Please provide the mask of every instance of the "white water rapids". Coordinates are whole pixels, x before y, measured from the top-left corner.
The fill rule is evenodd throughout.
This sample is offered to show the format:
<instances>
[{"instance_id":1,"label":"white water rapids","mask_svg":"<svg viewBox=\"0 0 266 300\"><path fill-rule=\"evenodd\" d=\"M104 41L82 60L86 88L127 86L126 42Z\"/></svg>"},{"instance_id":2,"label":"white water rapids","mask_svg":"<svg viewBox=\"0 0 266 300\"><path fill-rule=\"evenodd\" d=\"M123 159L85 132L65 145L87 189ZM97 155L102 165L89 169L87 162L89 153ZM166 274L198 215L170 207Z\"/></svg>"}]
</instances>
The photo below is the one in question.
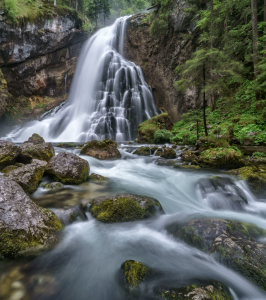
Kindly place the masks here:
<instances>
[{"instance_id":1,"label":"white water rapids","mask_svg":"<svg viewBox=\"0 0 266 300\"><path fill-rule=\"evenodd\" d=\"M157 111L151 89L145 81L141 68L137 66L132 62L126 60L122 55L125 29L127 17L120 18L111 26L101 29L90 38L85 45L81 53L71 88L69 97L66 103L45 114L40 121L33 121L17 128L7 135L7 139L17 142L23 142L34 133L38 133L47 141L83 142L95 139L111 139L119 142L132 140L136 138L138 125L144 121L157 114Z\"/></svg>"}]
</instances>

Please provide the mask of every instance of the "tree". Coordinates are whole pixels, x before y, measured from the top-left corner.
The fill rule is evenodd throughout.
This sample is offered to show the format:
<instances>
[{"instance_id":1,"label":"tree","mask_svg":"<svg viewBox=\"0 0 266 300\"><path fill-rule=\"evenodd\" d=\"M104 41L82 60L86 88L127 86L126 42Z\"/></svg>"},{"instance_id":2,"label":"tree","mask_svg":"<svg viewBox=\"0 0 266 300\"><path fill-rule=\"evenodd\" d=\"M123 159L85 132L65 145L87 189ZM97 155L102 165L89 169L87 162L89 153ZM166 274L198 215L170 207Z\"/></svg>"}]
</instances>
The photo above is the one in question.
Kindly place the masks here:
<instances>
[{"instance_id":1,"label":"tree","mask_svg":"<svg viewBox=\"0 0 266 300\"><path fill-rule=\"evenodd\" d=\"M251 10L252 20L252 24L253 42L252 40L253 48L253 56L254 74L254 79L256 79L258 74L257 68L258 62L258 31L257 12L257 0L251 0Z\"/></svg>"}]
</instances>

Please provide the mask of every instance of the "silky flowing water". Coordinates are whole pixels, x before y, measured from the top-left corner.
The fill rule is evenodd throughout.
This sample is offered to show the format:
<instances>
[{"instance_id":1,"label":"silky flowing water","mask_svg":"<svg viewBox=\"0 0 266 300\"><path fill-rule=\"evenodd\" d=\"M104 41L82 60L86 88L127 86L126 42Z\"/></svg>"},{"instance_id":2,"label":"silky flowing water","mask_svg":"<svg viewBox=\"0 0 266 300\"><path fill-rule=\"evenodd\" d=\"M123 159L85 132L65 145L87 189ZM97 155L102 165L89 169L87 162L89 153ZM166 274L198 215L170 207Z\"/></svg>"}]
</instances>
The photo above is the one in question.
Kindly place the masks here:
<instances>
[{"instance_id":1,"label":"silky flowing water","mask_svg":"<svg viewBox=\"0 0 266 300\"><path fill-rule=\"evenodd\" d=\"M110 195L125 192L153 197L160 201L165 213L148 220L135 222L112 224L104 224L94 219L91 215L87 213L88 220L74 223L65 227L61 235L61 241L54 249L31 260L29 270L29 277L38 274L46 274L50 278L39 296L31 299L81 300L86 299L104 300L135 299L132 295L126 293L122 287L119 275L121 264L130 259L138 261L161 272L161 276L155 280L144 282L141 286L141 295L136 299L156 299L153 295L153 291L156 286L181 286L195 280L215 280L223 283L228 286L236 299L266 299L266 294L242 276L216 262L214 258L174 238L165 231L165 226L177 221L201 218L218 218L243 221L252 223L266 229L266 203L259 201L252 194L244 182L238 181L238 185L246 195L249 203L245 212L238 212L226 209L217 211L211 209L206 200L202 198L197 183L199 179L215 175L228 176L218 172L186 171L156 165L157 158L153 156L147 157L140 157L131 153L130 147L121 148L122 158L115 161L100 161L92 157L81 156L89 162L92 172L108 177L110 181L106 184L83 184L78 187L73 187L73 193L76 193L75 204L83 202L100 195ZM41 187L33 196L37 203L46 194L50 200L48 207L57 202L55 193L46 192ZM6 270L22 263L18 260L10 262L6 261L1 261L1 269ZM27 282L25 289L33 288ZM78 155L80 150L71 150ZM63 149L56 148L57 152Z\"/></svg>"}]
</instances>

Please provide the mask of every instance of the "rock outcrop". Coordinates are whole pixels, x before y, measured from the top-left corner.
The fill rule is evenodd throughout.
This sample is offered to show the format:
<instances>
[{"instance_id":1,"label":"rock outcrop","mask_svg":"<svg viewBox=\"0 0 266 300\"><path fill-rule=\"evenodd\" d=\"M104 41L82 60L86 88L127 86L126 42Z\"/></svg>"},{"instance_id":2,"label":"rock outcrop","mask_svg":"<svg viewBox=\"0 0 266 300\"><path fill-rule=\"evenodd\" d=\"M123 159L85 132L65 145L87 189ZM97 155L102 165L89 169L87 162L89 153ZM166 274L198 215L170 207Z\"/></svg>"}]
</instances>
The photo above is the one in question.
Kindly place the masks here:
<instances>
[{"instance_id":1,"label":"rock outcrop","mask_svg":"<svg viewBox=\"0 0 266 300\"><path fill-rule=\"evenodd\" d=\"M89 165L87 161L74 154L66 152L62 152L50 159L45 172L46 174L55 180L60 182L64 184L79 184L85 181L89 178L89 173L90 169Z\"/></svg>"},{"instance_id":2,"label":"rock outcrop","mask_svg":"<svg viewBox=\"0 0 266 300\"><path fill-rule=\"evenodd\" d=\"M46 161L48 162L55 154L54 147L53 149L52 143L34 143L26 142L20 146L21 151L19 155L19 161L26 164L31 162L33 160L31 159L36 159Z\"/></svg>"},{"instance_id":3,"label":"rock outcrop","mask_svg":"<svg viewBox=\"0 0 266 300\"><path fill-rule=\"evenodd\" d=\"M191 16L184 12L187 7L186 1L180 0L175 0L172 5L169 17L169 28L168 32L165 36L154 38L150 32L150 23L145 20L147 16L144 14L135 15L129 18L126 37L124 54L126 58L134 62L142 68L147 82L152 88L157 107L166 112L168 112L173 122L176 122L181 114L191 109L201 106L201 98L196 87L191 86L185 93L178 92L175 87L175 83L178 79L175 69L179 65L183 64L186 60L190 58L197 45L196 45L193 25L190 22Z\"/></svg>"},{"instance_id":4,"label":"rock outcrop","mask_svg":"<svg viewBox=\"0 0 266 300\"><path fill-rule=\"evenodd\" d=\"M157 212L164 212L159 202L155 199L148 197L135 195L125 194L121 194L113 197L100 197L95 199L91 201L90 211L93 217L102 222L107 223L126 222L130 221L134 221L144 219L153 216Z\"/></svg>"},{"instance_id":5,"label":"rock outcrop","mask_svg":"<svg viewBox=\"0 0 266 300\"><path fill-rule=\"evenodd\" d=\"M102 141L94 140L92 141L87 143L82 149L80 153L80 154L85 155L91 156L101 160L113 160L121 158L121 154L117 148L117 143L111 140L104 140Z\"/></svg>"},{"instance_id":6,"label":"rock outcrop","mask_svg":"<svg viewBox=\"0 0 266 300\"><path fill-rule=\"evenodd\" d=\"M45 245L50 240L54 240L56 231L62 228L60 221L56 217L53 212L46 209L43 209L38 206L29 198L18 184L9 178L0 175L0 255L7 256L13 256L26 250L32 248Z\"/></svg>"}]
</instances>

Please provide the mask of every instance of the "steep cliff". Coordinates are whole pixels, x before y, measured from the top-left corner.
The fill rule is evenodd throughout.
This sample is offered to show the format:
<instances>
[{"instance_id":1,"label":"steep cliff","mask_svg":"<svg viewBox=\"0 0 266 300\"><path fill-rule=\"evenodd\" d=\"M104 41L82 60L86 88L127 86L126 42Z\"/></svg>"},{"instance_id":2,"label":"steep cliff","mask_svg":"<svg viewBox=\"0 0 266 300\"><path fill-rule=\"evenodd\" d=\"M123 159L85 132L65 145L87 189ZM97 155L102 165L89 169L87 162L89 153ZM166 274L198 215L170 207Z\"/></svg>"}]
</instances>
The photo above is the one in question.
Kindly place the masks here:
<instances>
[{"instance_id":1,"label":"steep cliff","mask_svg":"<svg viewBox=\"0 0 266 300\"><path fill-rule=\"evenodd\" d=\"M32 22L26 21L20 24L14 24L5 19L5 17L0 18L0 67L7 83L9 97L6 101L6 109L0 108L0 116L5 113L5 120L8 121L12 120L21 121L25 119L36 118L45 111L57 105L66 99L70 86L80 51L84 43L88 37L88 33L81 30L81 21L76 13L70 10L55 10L54 14L39 18Z\"/></svg>"},{"instance_id":2,"label":"steep cliff","mask_svg":"<svg viewBox=\"0 0 266 300\"><path fill-rule=\"evenodd\" d=\"M178 92L174 86L178 77L175 71L176 67L181 64L186 60L190 58L196 46L196 33L191 22L191 16L184 12L187 7L187 2L182 0L177 0L173 2L169 16L169 29L166 35L155 39L150 32L150 23L146 21L147 15L143 14L139 14L132 17L128 20L127 33L125 37L125 57L142 67L146 80L153 90L154 95L157 107L162 109L168 112L174 122L178 120L180 115L190 109L201 105L201 98L197 90L193 87L184 93Z\"/></svg>"}]
</instances>

